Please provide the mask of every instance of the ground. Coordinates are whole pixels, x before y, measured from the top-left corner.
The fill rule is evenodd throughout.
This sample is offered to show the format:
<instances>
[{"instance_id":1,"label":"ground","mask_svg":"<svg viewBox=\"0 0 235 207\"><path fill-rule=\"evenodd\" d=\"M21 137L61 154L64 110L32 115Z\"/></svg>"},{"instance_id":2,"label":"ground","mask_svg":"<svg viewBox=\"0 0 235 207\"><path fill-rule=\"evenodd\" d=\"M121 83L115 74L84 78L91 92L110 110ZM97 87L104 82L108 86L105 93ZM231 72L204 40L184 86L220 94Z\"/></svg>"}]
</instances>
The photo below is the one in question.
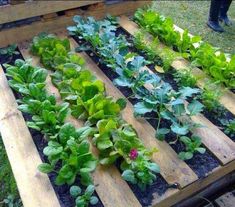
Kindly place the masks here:
<instances>
[{"instance_id":1,"label":"ground","mask_svg":"<svg viewBox=\"0 0 235 207\"><path fill-rule=\"evenodd\" d=\"M184 29L188 29L191 34L196 35L200 35L203 39L211 44L216 47L220 47L224 52L228 53L235 54L235 1L231 5L228 14L232 21L233 21L233 25L231 27L223 26L226 32L222 33L218 33L214 32L206 26L206 23L208 16L210 1L156 1L153 5L157 12L166 16L173 18L175 24L180 27Z\"/></svg>"}]
</instances>

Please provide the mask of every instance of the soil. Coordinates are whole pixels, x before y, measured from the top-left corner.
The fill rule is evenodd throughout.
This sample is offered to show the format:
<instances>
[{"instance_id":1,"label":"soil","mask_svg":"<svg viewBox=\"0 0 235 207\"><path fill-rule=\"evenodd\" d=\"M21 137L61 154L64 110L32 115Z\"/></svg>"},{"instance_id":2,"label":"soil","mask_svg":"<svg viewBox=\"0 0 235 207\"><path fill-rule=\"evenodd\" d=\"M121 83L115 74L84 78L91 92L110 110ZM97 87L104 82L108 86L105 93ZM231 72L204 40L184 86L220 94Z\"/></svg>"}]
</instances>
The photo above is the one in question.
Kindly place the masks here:
<instances>
[{"instance_id":1,"label":"soil","mask_svg":"<svg viewBox=\"0 0 235 207\"><path fill-rule=\"evenodd\" d=\"M219 127L222 132L226 134L224 129L223 124L221 124L220 120L230 120L235 119L235 117L232 113L222 106L221 106L223 109L223 113L217 114L219 113L213 112L209 112L211 111L205 110L201 113L215 125ZM153 63L148 65L147 65L151 70L153 72L157 75L162 78L163 81L169 83L174 90L177 91L178 91L180 86L178 84L174 79L173 73L175 73L175 69L171 67L167 73L160 73L156 72L155 68L155 65L162 66L160 63L160 65L156 62ZM131 51L136 53L142 56L147 60L148 60L148 57L144 54L146 53L141 52L133 46L133 43L132 36L122 28L118 28L117 33L117 35L121 34L126 36L128 41L129 42L130 42L132 46L130 48ZM235 134L227 134L230 139L234 141L235 141ZM193 96L193 97L186 100L191 101L197 96Z\"/></svg>"},{"instance_id":2,"label":"soil","mask_svg":"<svg viewBox=\"0 0 235 207\"><path fill-rule=\"evenodd\" d=\"M69 190L70 188L67 184L59 186L55 185L56 173L49 173L48 176L52 185L54 189L61 206L62 207L74 207L75 203L74 199L70 196ZM43 162L47 162L47 158L46 157L43 153L43 149L47 146L47 141L44 137L42 133L33 129L29 128L30 133L32 137L38 151L41 159ZM18 54L19 55L15 55L11 58L10 58L6 56L0 56L0 63L2 64L7 63L10 64L14 64L15 60L18 59L24 59L22 55ZM32 116L28 114L24 113L22 113L25 120L26 121L32 121ZM103 207L103 205L100 199L99 200L99 202L95 205L90 205L88 206L97 207ZM18 93L14 91L13 92L16 99L20 99L22 98L21 94ZM74 184L79 186L83 189L78 178L77 178ZM6 72L5 67L2 65L4 72ZM97 194L95 191L94 195L95 195L99 198ZM19 53L21 52L18 49Z\"/></svg>"}]
</instances>

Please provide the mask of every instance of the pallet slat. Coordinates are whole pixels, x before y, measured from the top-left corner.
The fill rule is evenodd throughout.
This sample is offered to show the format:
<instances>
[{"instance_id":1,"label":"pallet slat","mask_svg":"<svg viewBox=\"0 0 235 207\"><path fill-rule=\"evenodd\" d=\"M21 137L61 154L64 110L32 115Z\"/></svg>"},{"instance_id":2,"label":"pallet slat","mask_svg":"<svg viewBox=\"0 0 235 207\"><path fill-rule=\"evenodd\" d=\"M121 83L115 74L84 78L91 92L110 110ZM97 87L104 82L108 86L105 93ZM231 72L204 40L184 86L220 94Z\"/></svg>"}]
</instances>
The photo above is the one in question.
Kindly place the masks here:
<instances>
[{"instance_id":1,"label":"pallet slat","mask_svg":"<svg viewBox=\"0 0 235 207\"><path fill-rule=\"evenodd\" d=\"M70 9L80 7L97 3L102 2L104 2L101 0L96 0L92 1L31 1L15 5L9 5L4 7L0 7L0 24L2 24L19 20L37 16L48 14L56 12Z\"/></svg>"},{"instance_id":2,"label":"pallet slat","mask_svg":"<svg viewBox=\"0 0 235 207\"><path fill-rule=\"evenodd\" d=\"M1 101L0 114L0 130L5 147L17 184L21 198L25 207L43 207L48 206L59 207L60 205L56 196L53 188L50 183L49 179L47 175L41 173L37 170L37 166L42 163L42 162L38 153L27 126L21 113L17 109L17 104L15 100L14 96L11 90L8 85L8 83L3 71L2 67L0 65L0 97Z\"/></svg>"},{"instance_id":3,"label":"pallet slat","mask_svg":"<svg viewBox=\"0 0 235 207\"><path fill-rule=\"evenodd\" d=\"M122 178L120 173L116 167L112 166L106 167L98 166L93 175L94 183L96 187L96 190L103 204L107 207L113 207L113 204L118 207L129 206L133 205L136 207L141 207L139 202L131 190L128 185ZM32 65L36 66L40 66L39 62L40 62L38 57L31 57L27 44L20 46L20 50L22 54L25 59L32 58L32 64ZM54 94L57 98L57 102L60 103L61 99L59 92L55 86L54 87L52 83L48 74L47 83L47 88L50 93ZM70 122L77 128L84 127L84 122L78 120L71 116L66 120ZM91 145L92 151L97 155L96 149Z\"/></svg>"},{"instance_id":4,"label":"pallet slat","mask_svg":"<svg viewBox=\"0 0 235 207\"><path fill-rule=\"evenodd\" d=\"M133 115L133 107L131 103L127 100L127 105L122 114L124 119L135 128L139 136L142 140L146 147L150 148L155 147L159 149L159 153L154 153L153 160L158 163L161 169L161 174L164 178L169 184L175 183L179 183L182 188L198 179L196 175L186 164L186 163L179 159L177 155L167 143L159 141L155 138L155 130L148 122L144 120L138 121ZM107 93L117 99L121 97L124 97L121 93L113 84L103 73L93 61L84 52L79 54L84 58L87 63L87 65L96 76L105 83L106 87ZM70 39L71 44L74 49L78 44L72 39Z\"/></svg>"},{"instance_id":5,"label":"pallet slat","mask_svg":"<svg viewBox=\"0 0 235 207\"><path fill-rule=\"evenodd\" d=\"M40 21L34 23L30 25L26 25L10 29L6 29L0 32L0 47L4 47L10 44L14 43L18 43L26 40L33 37L43 31L44 32L50 32L63 31L68 26L75 24L70 16L61 16L53 20L45 22ZM125 2L121 2L111 5L105 5L102 9L102 7L92 11L81 11L77 14L83 16L87 15L88 16L92 16L98 19L102 18L106 16L106 14L114 15L118 15L127 14L133 12L138 8L150 3L152 2L148 1L127 1Z\"/></svg>"},{"instance_id":6,"label":"pallet slat","mask_svg":"<svg viewBox=\"0 0 235 207\"><path fill-rule=\"evenodd\" d=\"M221 86L221 88L223 91L223 93L219 101L220 103L232 113L235 115L235 104L234 106L235 100L235 94ZM141 30L140 29L137 24L132 21L130 21L128 17L124 16L121 16L120 18L120 22L119 22L122 28L123 28L132 35L133 35L137 32ZM198 68L193 68L192 72L196 77L200 77L200 78L197 82L198 87L203 88L203 87L208 80L210 79L203 71ZM177 70L181 70L186 68L190 65L189 61L188 61L184 59L180 59L176 60L173 60L171 66ZM158 47L161 48L165 48L166 46L161 43L158 43ZM148 40L146 37L146 41L152 42L150 41L152 40Z\"/></svg>"}]
</instances>

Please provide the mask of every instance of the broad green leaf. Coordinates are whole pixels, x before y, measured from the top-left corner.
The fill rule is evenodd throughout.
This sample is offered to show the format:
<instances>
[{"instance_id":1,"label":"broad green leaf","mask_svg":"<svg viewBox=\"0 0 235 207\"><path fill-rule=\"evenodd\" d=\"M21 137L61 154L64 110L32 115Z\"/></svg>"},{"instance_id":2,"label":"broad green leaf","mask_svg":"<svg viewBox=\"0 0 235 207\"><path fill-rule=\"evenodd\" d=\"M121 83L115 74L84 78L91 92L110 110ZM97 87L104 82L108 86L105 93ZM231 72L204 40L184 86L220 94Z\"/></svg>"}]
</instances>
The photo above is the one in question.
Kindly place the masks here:
<instances>
[{"instance_id":1,"label":"broad green leaf","mask_svg":"<svg viewBox=\"0 0 235 207\"><path fill-rule=\"evenodd\" d=\"M70 191L70 195L75 198L79 195L80 195L82 191L80 187L78 186L71 186Z\"/></svg>"},{"instance_id":2,"label":"broad green leaf","mask_svg":"<svg viewBox=\"0 0 235 207\"><path fill-rule=\"evenodd\" d=\"M194 101L188 104L187 108L191 116L196 115L203 111L203 107L204 107L199 101L195 100Z\"/></svg>"},{"instance_id":3,"label":"broad green leaf","mask_svg":"<svg viewBox=\"0 0 235 207\"><path fill-rule=\"evenodd\" d=\"M184 135L188 133L189 131L189 126L188 125L184 125L182 126L178 124L175 123L171 125L171 130L175 133L179 135Z\"/></svg>"},{"instance_id":4,"label":"broad green leaf","mask_svg":"<svg viewBox=\"0 0 235 207\"><path fill-rule=\"evenodd\" d=\"M138 103L134 105L134 113L138 115L143 115L147 113L152 111L153 109L152 108L148 108L145 104L144 102L138 102Z\"/></svg>"},{"instance_id":5,"label":"broad green leaf","mask_svg":"<svg viewBox=\"0 0 235 207\"><path fill-rule=\"evenodd\" d=\"M43 173L49 173L53 171L54 169L50 164L46 163L43 163L38 166L38 170Z\"/></svg>"}]
</instances>

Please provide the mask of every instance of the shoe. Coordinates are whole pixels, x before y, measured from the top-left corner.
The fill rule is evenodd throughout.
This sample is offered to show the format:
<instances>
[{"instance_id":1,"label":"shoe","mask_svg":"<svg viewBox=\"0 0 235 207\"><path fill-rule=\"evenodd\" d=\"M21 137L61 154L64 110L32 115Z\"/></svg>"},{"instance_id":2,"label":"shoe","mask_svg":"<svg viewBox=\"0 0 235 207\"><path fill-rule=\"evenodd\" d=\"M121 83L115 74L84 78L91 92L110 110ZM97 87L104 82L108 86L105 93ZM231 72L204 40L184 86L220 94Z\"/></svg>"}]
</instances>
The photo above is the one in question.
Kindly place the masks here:
<instances>
[{"instance_id":1,"label":"shoe","mask_svg":"<svg viewBox=\"0 0 235 207\"><path fill-rule=\"evenodd\" d=\"M225 25L230 26L232 25L232 23L228 17L227 15L225 16L222 17L222 16L219 17L219 21L224 22Z\"/></svg>"},{"instance_id":2,"label":"shoe","mask_svg":"<svg viewBox=\"0 0 235 207\"><path fill-rule=\"evenodd\" d=\"M207 24L208 26L209 27L216 32L220 32L220 33L224 32L224 29L220 26L218 22L214 21L208 20Z\"/></svg>"}]
</instances>

